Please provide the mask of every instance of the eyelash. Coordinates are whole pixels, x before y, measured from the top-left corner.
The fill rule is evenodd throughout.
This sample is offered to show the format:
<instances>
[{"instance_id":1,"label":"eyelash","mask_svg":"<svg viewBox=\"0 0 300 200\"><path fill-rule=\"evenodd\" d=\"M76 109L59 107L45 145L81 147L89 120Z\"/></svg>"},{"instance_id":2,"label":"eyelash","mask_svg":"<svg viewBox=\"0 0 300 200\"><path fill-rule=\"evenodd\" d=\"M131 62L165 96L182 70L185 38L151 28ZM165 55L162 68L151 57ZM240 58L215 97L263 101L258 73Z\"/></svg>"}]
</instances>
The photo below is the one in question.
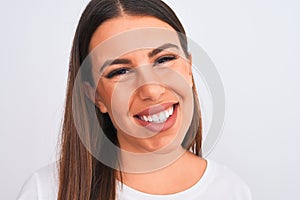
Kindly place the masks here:
<instances>
[{"instance_id":1,"label":"eyelash","mask_svg":"<svg viewBox=\"0 0 300 200\"><path fill-rule=\"evenodd\" d=\"M114 70L109 73L105 77L110 79L111 78L115 77L116 76L124 74L130 70L129 68L123 67L121 68L119 68Z\"/></svg>"},{"instance_id":2,"label":"eyelash","mask_svg":"<svg viewBox=\"0 0 300 200\"><path fill-rule=\"evenodd\" d=\"M168 56L163 56L157 59L154 63L156 65L160 65L166 62L168 62L174 60L178 58L178 56L172 55L166 55Z\"/></svg>"},{"instance_id":3,"label":"eyelash","mask_svg":"<svg viewBox=\"0 0 300 200\"><path fill-rule=\"evenodd\" d=\"M110 79L116 77L114 76L118 76L129 72L130 70L130 68L124 67L120 68L114 70L109 73L105 77ZM169 62L178 58L178 56L172 55L166 55L168 56L163 56L158 58L158 59L155 60L154 65L154 66L159 65L161 65L167 62Z\"/></svg>"}]
</instances>

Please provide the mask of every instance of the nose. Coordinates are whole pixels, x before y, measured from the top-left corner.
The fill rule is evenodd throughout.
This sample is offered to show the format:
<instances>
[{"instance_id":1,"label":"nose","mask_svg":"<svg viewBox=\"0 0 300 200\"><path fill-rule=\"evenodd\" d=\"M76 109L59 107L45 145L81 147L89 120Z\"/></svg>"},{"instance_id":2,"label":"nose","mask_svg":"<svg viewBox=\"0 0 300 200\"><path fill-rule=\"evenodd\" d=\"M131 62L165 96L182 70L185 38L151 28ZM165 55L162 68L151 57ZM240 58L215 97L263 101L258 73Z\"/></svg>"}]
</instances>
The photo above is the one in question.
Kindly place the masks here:
<instances>
[{"instance_id":1,"label":"nose","mask_svg":"<svg viewBox=\"0 0 300 200\"><path fill-rule=\"evenodd\" d=\"M140 98L140 99L145 100L155 101L159 100L166 90L165 86L162 83L161 76L159 76L158 72L153 70L153 68L152 64L149 64L149 61L144 59L142 59L137 62L137 78L136 80L139 86L137 91Z\"/></svg>"},{"instance_id":2,"label":"nose","mask_svg":"<svg viewBox=\"0 0 300 200\"><path fill-rule=\"evenodd\" d=\"M161 96L165 93L165 88L164 86L157 83L149 83L140 87L138 91L139 95L142 100L148 100L155 101L159 100Z\"/></svg>"}]
</instances>

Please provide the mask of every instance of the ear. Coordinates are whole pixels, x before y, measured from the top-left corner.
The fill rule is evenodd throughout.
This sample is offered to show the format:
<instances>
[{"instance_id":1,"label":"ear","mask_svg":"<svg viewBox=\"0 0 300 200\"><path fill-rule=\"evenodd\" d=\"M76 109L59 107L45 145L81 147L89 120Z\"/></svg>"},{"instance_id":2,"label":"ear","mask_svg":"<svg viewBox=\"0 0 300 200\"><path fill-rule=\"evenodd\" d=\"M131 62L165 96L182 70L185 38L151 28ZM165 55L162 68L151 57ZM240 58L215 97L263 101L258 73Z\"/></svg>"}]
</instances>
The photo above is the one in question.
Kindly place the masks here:
<instances>
[{"instance_id":1,"label":"ear","mask_svg":"<svg viewBox=\"0 0 300 200\"><path fill-rule=\"evenodd\" d=\"M96 90L95 92L95 89L91 86L89 82L85 81L83 83L84 92L87 97L99 108L102 113L108 113L107 108L104 103L102 99L99 94L98 95Z\"/></svg>"},{"instance_id":2,"label":"ear","mask_svg":"<svg viewBox=\"0 0 300 200\"><path fill-rule=\"evenodd\" d=\"M193 87L193 81L192 66L192 56L189 52L188 63L188 74L189 78L188 76L188 82L191 87Z\"/></svg>"}]
</instances>

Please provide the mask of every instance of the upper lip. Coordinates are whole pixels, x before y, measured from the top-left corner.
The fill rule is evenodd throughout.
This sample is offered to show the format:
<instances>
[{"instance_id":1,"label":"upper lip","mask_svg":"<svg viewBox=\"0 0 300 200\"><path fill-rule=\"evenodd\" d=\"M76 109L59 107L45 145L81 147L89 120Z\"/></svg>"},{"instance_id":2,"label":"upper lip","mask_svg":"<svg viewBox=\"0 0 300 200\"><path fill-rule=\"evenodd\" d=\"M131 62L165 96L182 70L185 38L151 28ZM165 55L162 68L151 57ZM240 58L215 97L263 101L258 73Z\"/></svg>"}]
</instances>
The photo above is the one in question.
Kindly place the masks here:
<instances>
[{"instance_id":1,"label":"upper lip","mask_svg":"<svg viewBox=\"0 0 300 200\"><path fill-rule=\"evenodd\" d=\"M133 116L149 115L157 114L157 113L161 112L174 105L174 104L178 104L175 102L166 102L168 103L157 104L149 107L140 112Z\"/></svg>"}]
</instances>

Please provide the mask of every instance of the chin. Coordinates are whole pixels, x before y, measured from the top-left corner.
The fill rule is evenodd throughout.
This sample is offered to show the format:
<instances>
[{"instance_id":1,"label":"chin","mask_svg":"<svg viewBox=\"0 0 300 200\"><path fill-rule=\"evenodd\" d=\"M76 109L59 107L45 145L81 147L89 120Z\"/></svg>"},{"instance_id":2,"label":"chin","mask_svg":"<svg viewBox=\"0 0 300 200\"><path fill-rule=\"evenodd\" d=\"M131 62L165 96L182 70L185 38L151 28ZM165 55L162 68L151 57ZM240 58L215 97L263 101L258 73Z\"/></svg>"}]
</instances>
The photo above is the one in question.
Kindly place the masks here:
<instances>
[{"instance_id":1,"label":"chin","mask_svg":"<svg viewBox=\"0 0 300 200\"><path fill-rule=\"evenodd\" d=\"M161 153L168 153L175 150L181 145L180 143L176 144L174 144L174 136L167 136L163 137L150 140L152 141L147 142L147 146L146 144L145 147L146 151L151 152L156 152L160 154Z\"/></svg>"}]
</instances>

